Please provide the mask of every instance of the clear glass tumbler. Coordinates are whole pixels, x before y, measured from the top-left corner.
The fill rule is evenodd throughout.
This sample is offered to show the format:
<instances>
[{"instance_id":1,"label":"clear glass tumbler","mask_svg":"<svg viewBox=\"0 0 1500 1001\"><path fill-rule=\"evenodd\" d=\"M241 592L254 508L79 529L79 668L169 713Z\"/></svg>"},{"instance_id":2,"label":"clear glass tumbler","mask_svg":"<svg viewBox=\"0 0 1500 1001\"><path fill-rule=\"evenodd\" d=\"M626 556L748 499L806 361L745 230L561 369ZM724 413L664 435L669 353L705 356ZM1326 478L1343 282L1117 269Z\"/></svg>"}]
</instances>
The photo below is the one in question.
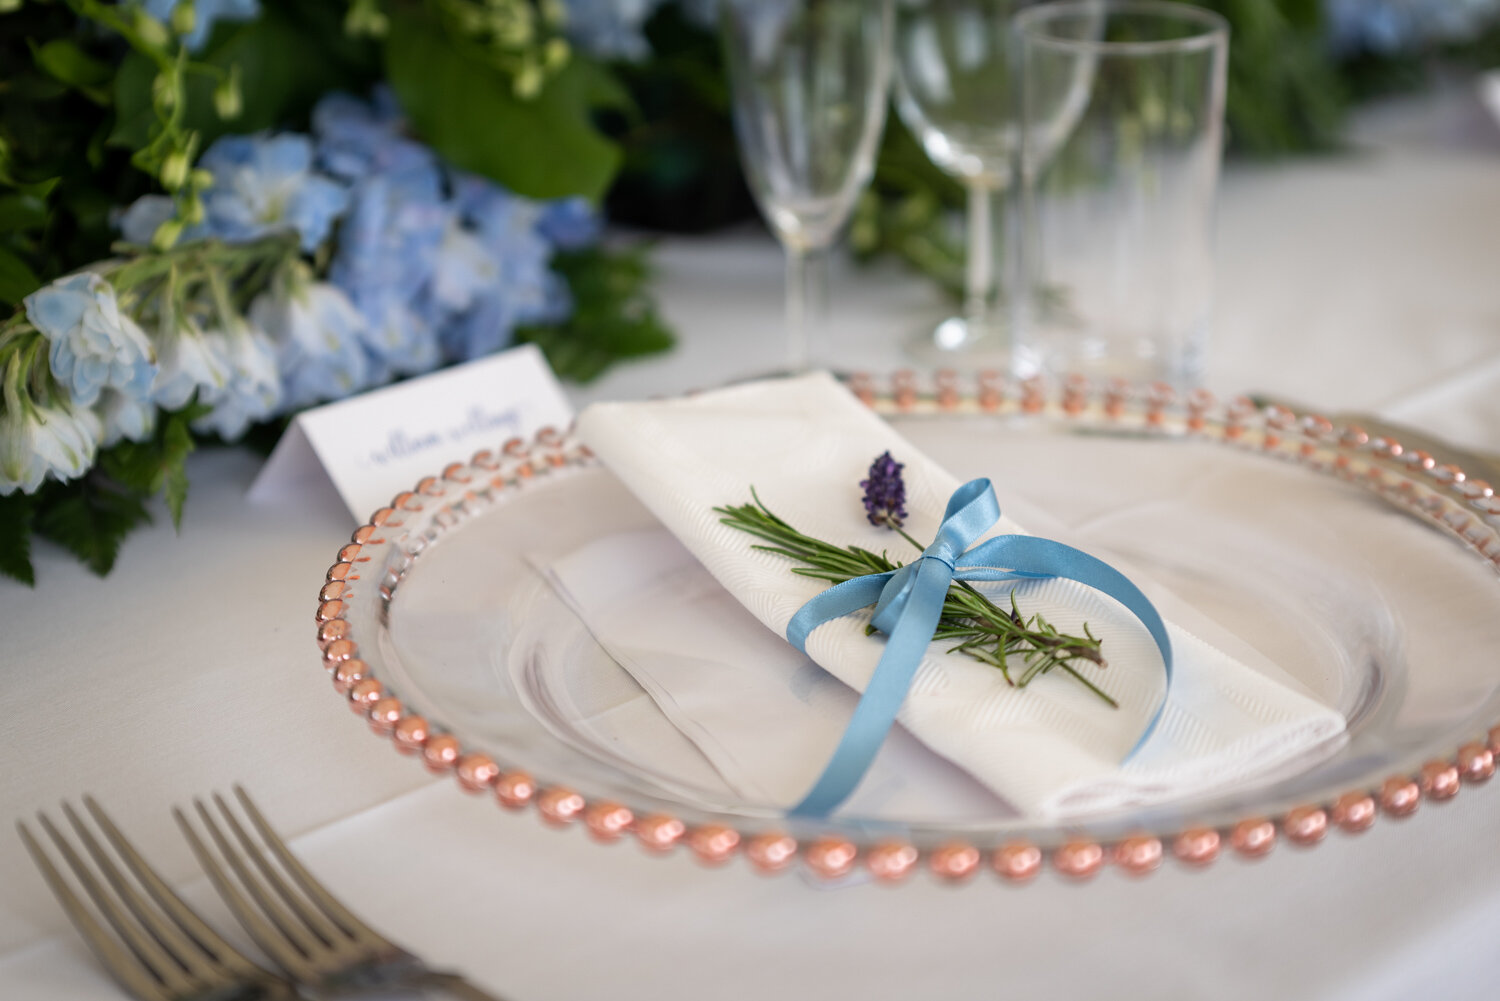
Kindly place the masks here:
<instances>
[{"instance_id":1,"label":"clear glass tumbler","mask_svg":"<svg viewBox=\"0 0 1500 1001\"><path fill-rule=\"evenodd\" d=\"M1082 1L1044 4L1020 12L1015 21L1022 59L1022 246L1024 289L1017 320L1016 370L1023 376L1041 371L1166 382L1183 389L1201 382L1212 307L1214 210L1222 147L1228 25L1218 14L1176 3Z\"/></svg>"},{"instance_id":2,"label":"clear glass tumbler","mask_svg":"<svg viewBox=\"0 0 1500 1001\"><path fill-rule=\"evenodd\" d=\"M890 76L892 12L891 0L725 0L721 11L724 45L730 74L734 120L741 158L753 196L787 254L788 368L797 372L810 362L809 334L826 322L827 294L826 256L873 171L875 152L885 121Z\"/></svg>"}]
</instances>

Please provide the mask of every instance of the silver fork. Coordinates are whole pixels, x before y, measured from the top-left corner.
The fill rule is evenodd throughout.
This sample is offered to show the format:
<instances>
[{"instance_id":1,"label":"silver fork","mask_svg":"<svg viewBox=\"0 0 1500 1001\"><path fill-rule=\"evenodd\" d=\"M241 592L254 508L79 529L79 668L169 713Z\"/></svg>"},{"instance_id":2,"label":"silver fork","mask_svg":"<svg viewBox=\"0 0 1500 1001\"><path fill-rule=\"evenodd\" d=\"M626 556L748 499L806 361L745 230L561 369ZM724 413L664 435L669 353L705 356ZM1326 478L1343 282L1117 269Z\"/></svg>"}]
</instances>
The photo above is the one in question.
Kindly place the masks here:
<instances>
[{"instance_id":1,"label":"silver fork","mask_svg":"<svg viewBox=\"0 0 1500 1001\"><path fill-rule=\"evenodd\" d=\"M18 832L63 909L110 974L133 996L144 1001L276 1001L300 997L290 982L255 964L224 940L167 886L91 797L83 800L98 827L145 893L129 879L70 805L64 803L61 808L95 865L91 867L46 814L38 814L37 821L108 925L115 929L113 936L72 888L25 823L17 821Z\"/></svg>"},{"instance_id":2,"label":"silver fork","mask_svg":"<svg viewBox=\"0 0 1500 1001\"><path fill-rule=\"evenodd\" d=\"M173 811L196 856L230 909L256 943L293 980L321 996L330 997L364 992L435 987L465 1001L500 1001L453 973L430 970L420 959L372 930L336 899L299 863L240 786L235 787L236 798L265 847L259 846L220 795L212 796L222 818L222 827L201 800L194 800L196 813L235 880L214 855L180 809Z\"/></svg>"}]
</instances>

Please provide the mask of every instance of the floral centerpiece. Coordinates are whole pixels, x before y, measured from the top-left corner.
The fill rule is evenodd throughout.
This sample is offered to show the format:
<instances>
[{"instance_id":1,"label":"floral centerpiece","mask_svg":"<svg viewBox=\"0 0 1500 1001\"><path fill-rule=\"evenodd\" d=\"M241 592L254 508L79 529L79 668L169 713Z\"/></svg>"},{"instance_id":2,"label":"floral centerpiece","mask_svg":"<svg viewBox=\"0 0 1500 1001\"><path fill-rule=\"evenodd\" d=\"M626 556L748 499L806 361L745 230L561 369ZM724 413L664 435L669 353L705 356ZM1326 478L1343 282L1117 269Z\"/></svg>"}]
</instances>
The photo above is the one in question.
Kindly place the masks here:
<instances>
[{"instance_id":1,"label":"floral centerpiece","mask_svg":"<svg viewBox=\"0 0 1500 1001\"><path fill-rule=\"evenodd\" d=\"M104 574L130 530L147 520L155 497L178 519L187 493L184 459L203 441L270 441L293 411L525 340L538 343L562 378L588 380L620 360L667 349L672 339L650 301L645 251L599 239L604 216L638 227L697 231L754 215L737 166L713 18L720 0L0 0L0 573L31 582L30 540L42 535ZM1345 96L1407 83L1430 54L1500 60L1500 2L1479 0L1453 5L1412 0L1199 0L1226 13L1235 27L1228 114L1233 143L1244 152L1271 152L1329 146ZM893 255L950 288L959 286L963 255L952 222L962 196L894 120L886 132L873 184L855 212L850 241L859 256Z\"/></svg>"}]
</instances>

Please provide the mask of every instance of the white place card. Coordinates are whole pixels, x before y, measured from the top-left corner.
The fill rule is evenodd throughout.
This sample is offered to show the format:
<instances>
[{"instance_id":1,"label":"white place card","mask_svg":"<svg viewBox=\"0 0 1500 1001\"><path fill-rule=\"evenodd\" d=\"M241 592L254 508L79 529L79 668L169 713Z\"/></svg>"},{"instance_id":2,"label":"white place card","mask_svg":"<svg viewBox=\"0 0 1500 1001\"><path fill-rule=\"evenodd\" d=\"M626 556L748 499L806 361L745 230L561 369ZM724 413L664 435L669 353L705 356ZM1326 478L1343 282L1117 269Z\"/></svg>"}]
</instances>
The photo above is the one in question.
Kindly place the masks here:
<instances>
[{"instance_id":1,"label":"white place card","mask_svg":"<svg viewBox=\"0 0 1500 1001\"><path fill-rule=\"evenodd\" d=\"M249 490L251 500L267 500L325 490L329 481L357 522L362 521L397 494L455 461L465 461L481 448L497 449L512 437L530 437L543 427L566 428L573 419L572 409L540 351L534 345L524 345L505 352L306 411L289 426Z\"/></svg>"}]
</instances>

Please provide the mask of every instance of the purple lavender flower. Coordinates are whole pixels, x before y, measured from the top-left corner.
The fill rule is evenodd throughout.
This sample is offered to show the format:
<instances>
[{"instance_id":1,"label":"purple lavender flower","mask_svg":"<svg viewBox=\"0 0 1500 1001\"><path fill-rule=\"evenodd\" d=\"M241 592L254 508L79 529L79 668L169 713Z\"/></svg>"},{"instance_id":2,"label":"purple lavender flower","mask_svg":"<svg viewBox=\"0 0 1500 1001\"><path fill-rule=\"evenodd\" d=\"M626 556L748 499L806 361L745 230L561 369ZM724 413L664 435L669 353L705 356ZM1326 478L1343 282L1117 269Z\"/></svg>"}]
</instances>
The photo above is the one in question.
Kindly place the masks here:
<instances>
[{"instance_id":1,"label":"purple lavender flower","mask_svg":"<svg viewBox=\"0 0 1500 1001\"><path fill-rule=\"evenodd\" d=\"M901 473L905 464L897 463L887 450L875 459L869 469L868 478L859 482L865 492L863 501L869 522L875 526L899 529L904 523L907 513L904 506L906 497L904 482Z\"/></svg>"}]
</instances>

